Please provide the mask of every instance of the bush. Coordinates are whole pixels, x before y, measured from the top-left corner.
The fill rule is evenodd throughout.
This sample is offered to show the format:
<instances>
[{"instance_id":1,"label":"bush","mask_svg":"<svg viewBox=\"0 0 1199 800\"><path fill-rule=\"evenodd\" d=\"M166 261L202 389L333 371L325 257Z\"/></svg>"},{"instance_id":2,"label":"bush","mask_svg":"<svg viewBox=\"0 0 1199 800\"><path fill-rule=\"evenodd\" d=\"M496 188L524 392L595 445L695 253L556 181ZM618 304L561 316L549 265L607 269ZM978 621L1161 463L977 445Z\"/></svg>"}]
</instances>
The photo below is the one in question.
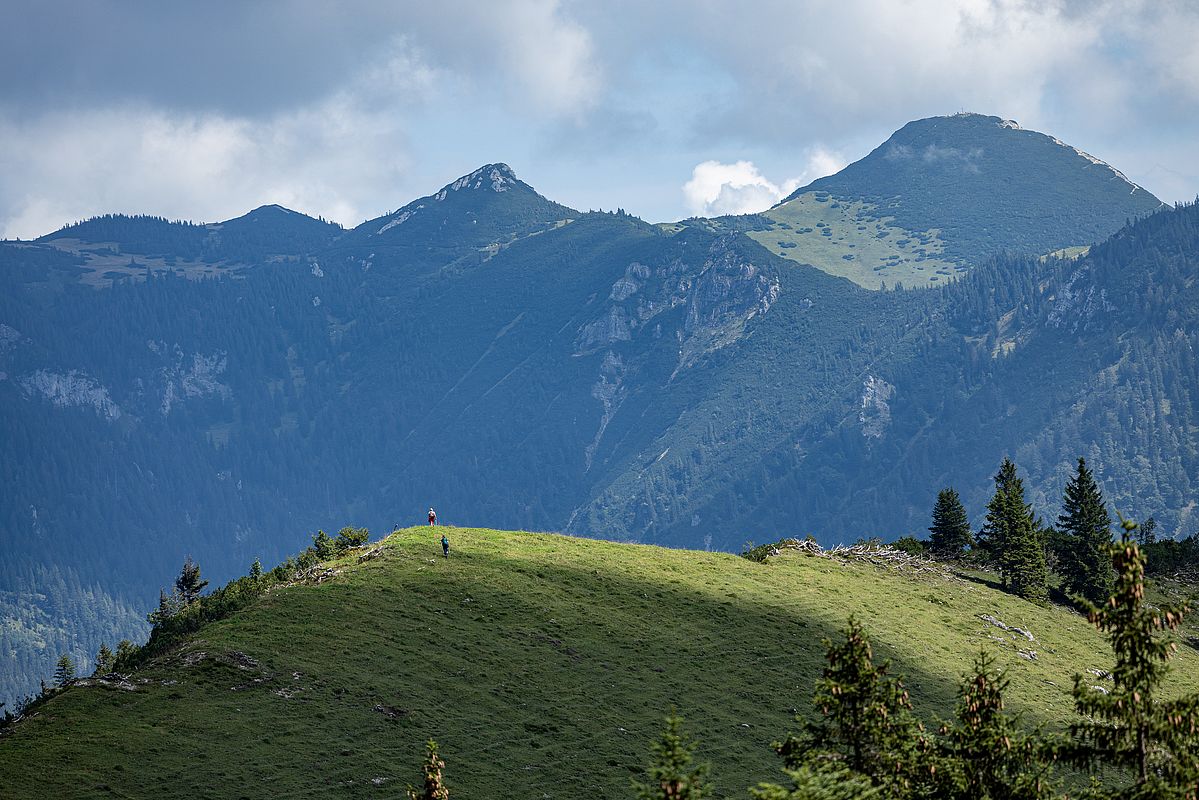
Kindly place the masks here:
<instances>
[{"instance_id":1,"label":"bush","mask_svg":"<svg viewBox=\"0 0 1199 800\"><path fill-rule=\"evenodd\" d=\"M899 538L890 545L895 549L913 556L921 556L925 554L926 548L926 543L910 535Z\"/></svg>"},{"instance_id":2,"label":"bush","mask_svg":"<svg viewBox=\"0 0 1199 800\"><path fill-rule=\"evenodd\" d=\"M334 545L338 553L357 547L364 545L369 541L369 532L367 528L355 528L347 526L342 528L338 533Z\"/></svg>"}]
</instances>

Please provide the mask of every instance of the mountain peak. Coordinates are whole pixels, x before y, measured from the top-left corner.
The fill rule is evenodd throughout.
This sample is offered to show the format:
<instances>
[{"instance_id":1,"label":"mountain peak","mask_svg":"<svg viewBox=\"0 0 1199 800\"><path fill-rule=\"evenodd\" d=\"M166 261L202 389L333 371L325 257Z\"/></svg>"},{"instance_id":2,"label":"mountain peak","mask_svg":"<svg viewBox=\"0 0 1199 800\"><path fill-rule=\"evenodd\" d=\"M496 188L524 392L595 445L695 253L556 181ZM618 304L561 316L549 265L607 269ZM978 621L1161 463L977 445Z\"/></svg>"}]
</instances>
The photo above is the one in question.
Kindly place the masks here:
<instances>
[{"instance_id":1,"label":"mountain peak","mask_svg":"<svg viewBox=\"0 0 1199 800\"><path fill-rule=\"evenodd\" d=\"M1161 201L1106 162L1051 135L1024 128L1013 120L970 112L909 121L865 157L836 173L800 188L769 212L796 229L823 223L820 234L836 245L844 227L853 232L868 217L878 223L873 259L861 246L832 253L835 275L854 267L863 286L902 280L905 286L939 283L962 267L1004 250L1038 254L1103 240L1129 220L1161 209ZM920 252L899 243L918 241ZM774 231L763 239L779 244Z\"/></svg>"},{"instance_id":2,"label":"mountain peak","mask_svg":"<svg viewBox=\"0 0 1199 800\"><path fill-rule=\"evenodd\" d=\"M471 173L461 177L441 189L434 197L438 201L444 200L451 191L459 191L467 189L490 191L498 193L508 191L511 187L523 184L517 177L515 173L506 163L494 163L482 166Z\"/></svg>"}]
</instances>

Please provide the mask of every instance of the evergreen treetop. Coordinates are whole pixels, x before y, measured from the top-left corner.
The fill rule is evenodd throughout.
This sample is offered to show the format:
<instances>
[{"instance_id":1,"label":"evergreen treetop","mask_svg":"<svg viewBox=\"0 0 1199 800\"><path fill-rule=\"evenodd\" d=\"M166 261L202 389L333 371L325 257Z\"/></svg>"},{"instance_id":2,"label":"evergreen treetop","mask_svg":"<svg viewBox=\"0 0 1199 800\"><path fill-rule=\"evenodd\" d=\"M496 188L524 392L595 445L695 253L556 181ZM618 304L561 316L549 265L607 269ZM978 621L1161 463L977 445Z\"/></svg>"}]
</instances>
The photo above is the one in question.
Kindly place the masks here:
<instances>
[{"instance_id":1,"label":"evergreen treetop","mask_svg":"<svg viewBox=\"0 0 1199 800\"><path fill-rule=\"evenodd\" d=\"M1023 484L1012 461L1006 457L995 477L995 492L988 504L986 521L978 542L991 559L996 562L1005 588L1018 595L1034 602L1044 602L1048 595L1048 575L1040 521L1036 517L1030 504L1025 501Z\"/></svg>"},{"instance_id":2,"label":"evergreen treetop","mask_svg":"<svg viewBox=\"0 0 1199 800\"><path fill-rule=\"evenodd\" d=\"M444 762L439 756L437 743L433 740L428 740L426 747L426 759L423 766L424 777L422 789L416 789L409 786L406 793L409 800L449 800L449 792L443 778Z\"/></svg>"},{"instance_id":3,"label":"evergreen treetop","mask_svg":"<svg viewBox=\"0 0 1199 800\"><path fill-rule=\"evenodd\" d=\"M76 667L74 662L69 654L62 654L57 662L54 677L54 683L56 687L62 688L75 678L76 674Z\"/></svg>"},{"instance_id":4,"label":"evergreen treetop","mask_svg":"<svg viewBox=\"0 0 1199 800\"><path fill-rule=\"evenodd\" d=\"M175 588L184 606L189 605L197 599L209 582L201 579L200 567L190 556L187 556L179 577L176 579Z\"/></svg>"},{"instance_id":5,"label":"evergreen treetop","mask_svg":"<svg viewBox=\"0 0 1199 800\"><path fill-rule=\"evenodd\" d=\"M115 655L105 643L101 643L96 656L95 670L93 674L100 675L106 674L112 670L115 664Z\"/></svg>"},{"instance_id":6,"label":"evergreen treetop","mask_svg":"<svg viewBox=\"0 0 1199 800\"><path fill-rule=\"evenodd\" d=\"M996 668L993 656L983 651L976 660L974 672L959 689L955 722L942 727L941 755L943 768L937 778L943 796L957 798L984 798L988 800L1028 800L1048 795L1049 790L1045 780L1047 769L1036 738L1023 730L1018 719L1005 713L1004 694L1010 683L1004 672Z\"/></svg>"},{"instance_id":7,"label":"evergreen treetop","mask_svg":"<svg viewBox=\"0 0 1199 800\"><path fill-rule=\"evenodd\" d=\"M932 524L929 528L931 548L936 555L943 557L958 557L974 543L967 514L958 494L953 488L945 488L939 492L932 514Z\"/></svg>"},{"instance_id":8,"label":"evergreen treetop","mask_svg":"<svg viewBox=\"0 0 1199 800\"><path fill-rule=\"evenodd\" d=\"M706 763L693 764L694 745L682 732L682 719L673 708L666 718L666 725L659 740L653 747L653 761L647 771L648 780L634 784L639 800L700 800L707 795L705 788L709 768Z\"/></svg>"},{"instance_id":9,"label":"evergreen treetop","mask_svg":"<svg viewBox=\"0 0 1199 800\"><path fill-rule=\"evenodd\" d=\"M1084 459L1079 457L1076 475L1066 486L1063 503L1063 512L1058 519L1058 570L1062 574L1064 588L1085 597L1090 603L1102 603L1110 594L1112 587L1111 555L1109 551L1111 543L1111 519L1098 486Z\"/></svg>"},{"instance_id":10,"label":"evergreen treetop","mask_svg":"<svg viewBox=\"0 0 1199 800\"><path fill-rule=\"evenodd\" d=\"M923 729L913 718L909 696L900 678L888 677L889 662L875 664L870 639L858 621L851 617L844 631L845 641L835 644L825 639L827 663L812 700L824 719L815 723L808 723L803 738L791 736L784 742L776 745L776 751L783 757L785 770L797 770L806 765L821 768L840 763L853 772L868 776L873 785L886 787L886 796L901 796L908 792L924 765L923 755L931 751Z\"/></svg>"},{"instance_id":11,"label":"evergreen treetop","mask_svg":"<svg viewBox=\"0 0 1199 800\"><path fill-rule=\"evenodd\" d=\"M1186 606L1153 608L1145 603L1144 557L1131 535L1136 523L1124 520L1122 541L1114 547L1115 591L1105 604L1091 608L1088 619L1107 635L1115 656L1111 691L1104 693L1088 686L1081 675L1076 675L1073 692L1077 710L1086 720L1071 726L1075 744L1065 754L1084 766L1109 765L1127 768L1135 775L1133 785L1119 796L1131 798L1183 798L1193 800L1199 796L1199 693L1168 701L1158 700L1157 693L1177 644L1157 634L1177 629L1188 610Z\"/></svg>"}]
</instances>

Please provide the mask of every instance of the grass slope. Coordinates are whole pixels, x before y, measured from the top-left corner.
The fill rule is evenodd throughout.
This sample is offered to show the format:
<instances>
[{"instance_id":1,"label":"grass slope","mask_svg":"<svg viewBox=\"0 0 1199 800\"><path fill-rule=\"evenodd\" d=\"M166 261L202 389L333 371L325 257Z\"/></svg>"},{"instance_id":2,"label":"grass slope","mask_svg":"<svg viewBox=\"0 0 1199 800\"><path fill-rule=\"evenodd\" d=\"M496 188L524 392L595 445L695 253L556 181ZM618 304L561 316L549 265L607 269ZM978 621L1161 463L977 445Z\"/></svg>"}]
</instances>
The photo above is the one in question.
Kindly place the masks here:
<instances>
[{"instance_id":1,"label":"grass slope","mask_svg":"<svg viewBox=\"0 0 1199 800\"><path fill-rule=\"evenodd\" d=\"M281 588L130 677L131 688L77 686L56 697L0 741L0 797L170 797L186 786L191 798L396 796L404 782L416 782L423 741L433 736L442 744L454 797L626 798L668 707L677 705L713 765L720 796L742 796L747 785L779 774L769 744L794 726L794 711L805 712L824 657L820 638L834 634L852 612L864 620L881 656L892 658L907 677L918 710L949 713L958 679L980 648L990 648L1012 675L1011 706L1056 727L1069 721L1071 675L1109 664L1107 645L1080 615L1061 609L1035 607L976 581L793 555L756 564L737 557L536 534L449 528L453 557L443 561L433 532L413 528L386 538L381 556L358 565L356 552L334 566L344 570L322 584ZM1170 678L1175 692L1199 677L1199 655L1185 647ZM985 623L978 615L989 614L1035 634L1035 644ZM1035 662L1017 656L1021 647L1037 651Z\"/></svg>"},{"instance_id":2,"label":"grass slope","mask_svg":"<svg viewBox=\"0 0 1199 800\"><path fill-rule=\"evenodd\" d=\"M909 288L929 286L945 281L967 268L941 258L944 248L937 229L921 232L907 231L894 224L893 218L878 216L875 205L854 200L838 200L825 193L810 192L797 196L761 215L775 223L768 231L752 231L746 234L779 256L817 267L828 273L847 278L866 288L879 289L885 283L893 288L900 283Z\"/></svg>"}]
</instances>

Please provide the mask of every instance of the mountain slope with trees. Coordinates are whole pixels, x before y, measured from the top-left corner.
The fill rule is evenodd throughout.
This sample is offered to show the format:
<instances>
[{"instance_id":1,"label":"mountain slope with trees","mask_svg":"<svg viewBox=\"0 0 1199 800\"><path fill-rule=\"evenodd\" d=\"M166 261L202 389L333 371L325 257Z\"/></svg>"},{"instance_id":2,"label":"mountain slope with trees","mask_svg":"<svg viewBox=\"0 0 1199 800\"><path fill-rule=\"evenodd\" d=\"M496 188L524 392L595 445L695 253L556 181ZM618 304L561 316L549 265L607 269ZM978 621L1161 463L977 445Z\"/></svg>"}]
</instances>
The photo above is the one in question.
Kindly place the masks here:
<instances>
[{"instance_id":1,"label":"mountain slope with trees","mask_svg":"<svg viewBox=\"0 0 1199 800\"><path fill-rule=\"evenodd\" d=\"M989 496L997 458L1006 452L1020 466L1028 501L1042 518L1054 519L1071 463L1083 455L1110 503L1128 513L1157 518L1163 538L1192 532L1197 448L1194 278L1199 262L1195 207L1172 208L1130 225L1077 260L1010 254L984 260L941 289L878 292L774 252L753 237L759 218L654 226L624 213L577 212L542 197L502 164L491 164L351 232L271 206L214 228L140 218L99 218L38 241L0 244L0 414L21 424L0 427L1 531L6 545L0 580L13 630L32 631L50 617L48 564L81 589L55 635L84 666L107 631L82 610L94 596L118 609L123 638L145 634L139 614L154 607L162 579L190 554L219 582L258 558L268 563L286 558L298 532L344 520L385 531L434 505L443 520L725 550L787 534L814 534L827 543L924 531L936 492L951 484L976 516ZM1075 193L1052 225L1068 242L1088 243L1097 223L1087 207L1099 166L1054 143L1069 156L1052 175L1054 193ZM1001 152L1021 188L995 209L1014 208L1038 175L1040 139L992 124L1016 150ZM0 698L28 694L58 657L23 632L19 672L0 676ZM1128 193L1121 220L1141 213L1141 193ZM997 235L997 248L1017 249L1022 240Z\"/></svg>"}]
</instances>

